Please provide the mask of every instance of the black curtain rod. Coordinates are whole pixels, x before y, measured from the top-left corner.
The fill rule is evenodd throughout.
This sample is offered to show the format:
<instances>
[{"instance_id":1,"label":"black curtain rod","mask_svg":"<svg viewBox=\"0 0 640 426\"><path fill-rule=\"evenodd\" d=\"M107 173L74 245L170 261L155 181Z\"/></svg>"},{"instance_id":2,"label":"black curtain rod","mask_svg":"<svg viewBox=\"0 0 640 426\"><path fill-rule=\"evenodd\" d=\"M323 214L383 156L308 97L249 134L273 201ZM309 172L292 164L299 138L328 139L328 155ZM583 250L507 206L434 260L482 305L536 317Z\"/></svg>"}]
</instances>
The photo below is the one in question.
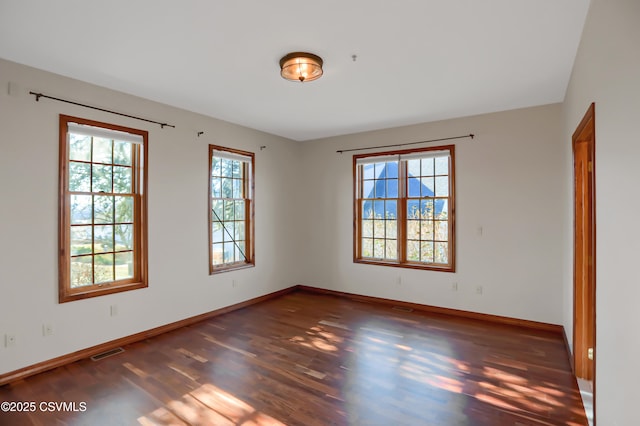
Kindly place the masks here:
<instances>
[{"instance_id":1,"label":"black curtain rod","mask_svg":"<svg viewBox=\"0 0 640 426\"><path fill-rule=\"evenodd\" d=\"M390 145L379 146L371 147L358 148L342 150L337 150L336 152L341 154L345 152L348 152L364 150L382 148L397 147L418 144L426 143L443 141L452 140L456 139L469 138L473 139L475 135L473 133L468 135L458 136L443 138L415 142L394 144Z\"/></svg>"},{"instance_id":2,"label":"black curtain rod","mask_svg":"<svg viewBox=\"0 0 640 426\"><path fill-rule=\"evenodd\" d=\"M30 91L29 94L34 95L37 101L39 101L41 97L45 98L79 106L122 116L135 119L152 123L157 124L161 126L161 128L168 127L175 128L175 126L169 124L143 118L122 113L88 105L76 102L50 96L40 93Z\"/></svg>"}]
</instances>

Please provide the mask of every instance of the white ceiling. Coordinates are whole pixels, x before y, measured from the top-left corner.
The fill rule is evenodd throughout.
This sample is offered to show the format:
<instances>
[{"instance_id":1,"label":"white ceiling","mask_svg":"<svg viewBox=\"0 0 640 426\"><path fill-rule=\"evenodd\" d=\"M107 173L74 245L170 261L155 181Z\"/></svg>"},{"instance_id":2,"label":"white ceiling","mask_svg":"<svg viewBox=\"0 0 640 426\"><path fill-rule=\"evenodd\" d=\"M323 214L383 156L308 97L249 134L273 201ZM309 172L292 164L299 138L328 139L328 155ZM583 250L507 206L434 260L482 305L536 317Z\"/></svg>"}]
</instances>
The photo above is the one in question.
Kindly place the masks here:
<instances>
[{"instance_id":1,"label":"white ceiling","mask_svg":"<svg viewBox=\"0 0 640 426\"><path fill-rule=\"evenodd\" d=\"M193 111L295 140L305 140L563 101L590 0L324 0L308 3L290 0L0 0L0 57L95 84ZM317 81L300 84L286 81L279 76L279 59L288 52L301 50L315 53L325 59L324 76ZM75 99L72 93L55 95L95 104L97 100Z\"/></svg>"}]
</instances>

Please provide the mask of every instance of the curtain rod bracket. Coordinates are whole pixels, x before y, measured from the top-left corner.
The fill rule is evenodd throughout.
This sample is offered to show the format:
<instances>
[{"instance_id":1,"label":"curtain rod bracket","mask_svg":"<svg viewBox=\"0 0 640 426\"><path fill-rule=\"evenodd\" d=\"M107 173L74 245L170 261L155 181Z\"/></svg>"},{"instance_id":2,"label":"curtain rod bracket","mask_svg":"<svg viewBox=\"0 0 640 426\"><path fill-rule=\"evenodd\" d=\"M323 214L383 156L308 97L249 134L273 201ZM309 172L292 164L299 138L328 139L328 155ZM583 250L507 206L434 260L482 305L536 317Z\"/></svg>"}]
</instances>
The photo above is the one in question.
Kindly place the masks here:
<instances>
[{"instance_id":1,"label":"curtain rod bracket","mask_svg":"<svg viewBox=\"0 0 640 426\"><path fill-rule=\"evenodd\" d=\"M198 131L197 133L197 137L199 137L203 135L204 133L204 131Z\"/></svg>"}]
</instances>

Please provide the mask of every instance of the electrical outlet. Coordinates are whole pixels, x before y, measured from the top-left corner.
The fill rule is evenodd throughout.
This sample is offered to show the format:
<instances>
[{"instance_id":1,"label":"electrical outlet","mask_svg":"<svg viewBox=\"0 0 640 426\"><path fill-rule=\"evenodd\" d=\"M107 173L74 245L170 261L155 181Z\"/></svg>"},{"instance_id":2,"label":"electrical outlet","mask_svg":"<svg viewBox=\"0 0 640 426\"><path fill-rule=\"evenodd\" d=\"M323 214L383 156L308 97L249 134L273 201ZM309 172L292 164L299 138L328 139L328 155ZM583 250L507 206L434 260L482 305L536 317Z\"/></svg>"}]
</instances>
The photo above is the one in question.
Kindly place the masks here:
<instances>
[{"instance_id":1,"label":"electrical outlet","mask_svg":"<svg viewBox=\"0 0 640 426\"><path fill-rule=\"evenodd\" d=\"M483 287L481 286L477 286L476 289L476 294L481 295L483 294Z\"/></svg>"},{"instance_id":2,"label":"electrical outlet","mask_svg":"<svg viewBox=\"0 0 640 426\"><path fill-rule=\"evenodd\" d=\"M458 289L458 284L457 282L453 282L451 286L451 290L453 291L457 291Z\"/></svg>"},{"instance_id":3,"label":"electrical outlet","mask_svg":"<svg viewBox=\"0 0 640 426\"><path fill-rule=\"evenodd\" d=\"M113 317L117 316L118 314L118 306L114 304L110 306L110 316Z\"/></svg>"},{"instance_id":4,"label":"electrical outlet","mask_svg":"<svg viewBox=\"0 0 640 426\"><path fill-rule=\"evenodd\" d=\"M16 336L14 335L9 334L5 334L5 347L10 347L15 346L16 342Z\"/></svg>"},{"instance_id":5,"label":"electrical outlet","mask_svg":"<svg viewBox=\"0 0 640 426\"><path fill-rule=\"evenodd\" d=\"M50 324L43 324L42 329L43 335L44 337L53 335L53 326Z\"/></svg>"}]
</instances>

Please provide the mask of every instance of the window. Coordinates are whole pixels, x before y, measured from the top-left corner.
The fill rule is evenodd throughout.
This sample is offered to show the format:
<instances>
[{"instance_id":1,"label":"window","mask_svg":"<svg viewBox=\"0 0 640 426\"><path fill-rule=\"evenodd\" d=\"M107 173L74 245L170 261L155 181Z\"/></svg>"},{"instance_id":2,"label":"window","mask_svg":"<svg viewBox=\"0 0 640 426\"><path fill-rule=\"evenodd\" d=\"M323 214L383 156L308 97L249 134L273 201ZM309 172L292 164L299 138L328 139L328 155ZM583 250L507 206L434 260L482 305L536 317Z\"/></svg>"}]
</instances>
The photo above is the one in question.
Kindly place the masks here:
<instances>
[{"instance_id":1,"label":"window","mask_svg":"<svg viewBox=\"0 0 640 426\"><path fill-rule=\"evenodd\" d=\"M254 230L253 224L254 210L253 203L254 157L253 153L210 145L209 150L210 166L209 205L210 267L210 274L246 267L254 266L254 246L253 242Z\"/></svg>"},{"instance_id":2,"label":"window","mask_svg":"<svg viewBox=\"0 0 640 426\"><path fill-rule=\"evenodd\" d=\"M454 145L417 150L398 151L354 156L355 215L354 262L455 272L454 221Z\"/></svg>"},{"instance_id":3,"label":"window","mask_svg":"<svg viewBox=\"0 0 640 426\"><path fill-rule=\"evenodd\" d=\"M146 184L147 132L89 120L60 115L60 215L59 301L64 302L139 288L147 287L147 275Z\"/></svg>"}]
</instances>

